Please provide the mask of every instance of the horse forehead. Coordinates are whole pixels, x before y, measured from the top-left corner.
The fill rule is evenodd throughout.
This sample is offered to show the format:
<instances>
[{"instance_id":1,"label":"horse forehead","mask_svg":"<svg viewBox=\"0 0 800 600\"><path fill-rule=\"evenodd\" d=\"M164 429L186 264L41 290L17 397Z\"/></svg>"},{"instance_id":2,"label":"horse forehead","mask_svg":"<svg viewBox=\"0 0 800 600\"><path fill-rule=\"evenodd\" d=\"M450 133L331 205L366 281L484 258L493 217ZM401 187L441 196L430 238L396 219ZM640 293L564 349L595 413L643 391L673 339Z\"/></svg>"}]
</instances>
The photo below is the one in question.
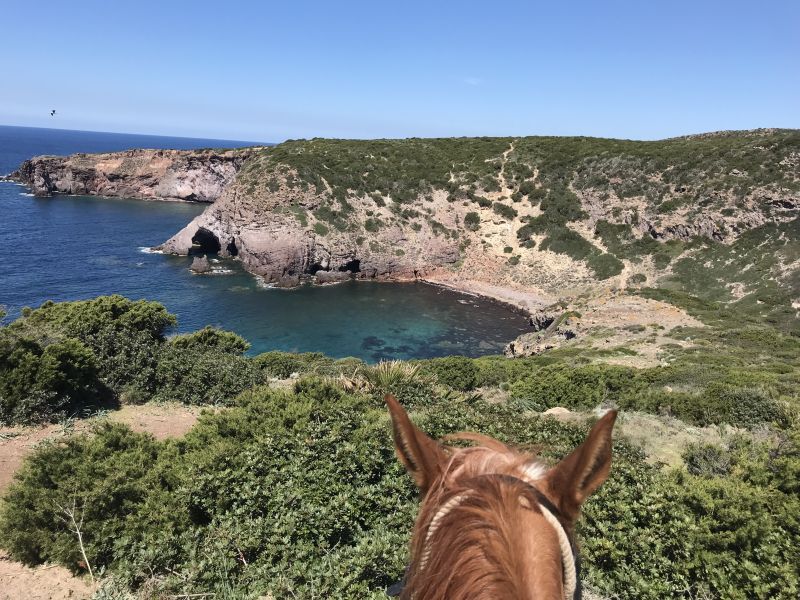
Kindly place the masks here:
<instances>
[{"instance_id":1,"label":"horse forehead","mask_svg":"<svg viewBox=\"0 0 800 600\"><path fill-rule=\"evenodd\" d=\"M451 474L453 478L457 478L461 475L470 476L490 474L505 474L517 476L527 482L532 483L542 478L547 471L547 467L533 458L529 458L509 452L503 452L488 448L458 450L462 454Z\"/></svg>"},{"instance_id":2,"label":"horse forehead","mask_svg":"<svg viewBox=\"0 0 800 600\"><path fill-rule=\"evenodd\" d=\"M531 460L523 465L521 468L521 475L529 482L534 482L543 478L547 471L547 467L543 464L535 460Z\"/></svg>"}]
</instances>

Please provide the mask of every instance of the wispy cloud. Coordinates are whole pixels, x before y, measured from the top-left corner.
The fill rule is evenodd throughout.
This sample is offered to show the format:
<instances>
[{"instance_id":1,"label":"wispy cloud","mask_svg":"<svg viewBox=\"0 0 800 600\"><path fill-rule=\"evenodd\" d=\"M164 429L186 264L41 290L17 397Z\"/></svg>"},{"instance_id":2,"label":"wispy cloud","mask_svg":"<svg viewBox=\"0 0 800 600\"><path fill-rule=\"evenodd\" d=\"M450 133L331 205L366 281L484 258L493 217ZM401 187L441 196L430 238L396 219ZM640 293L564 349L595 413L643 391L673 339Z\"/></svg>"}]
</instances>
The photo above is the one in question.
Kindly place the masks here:
<instances>
[{"instance_id":1,"label":"wispy cloud","mask_svg":"<svg viewBox=\"0 0 800 600\"><path fill-rule=\"evenodd\" d=\"M474 77L470 76L463 79L463 83L464 83L471 86L479 86L483 84L483 80L477 77Z\"/></svg>"}]
</instances>

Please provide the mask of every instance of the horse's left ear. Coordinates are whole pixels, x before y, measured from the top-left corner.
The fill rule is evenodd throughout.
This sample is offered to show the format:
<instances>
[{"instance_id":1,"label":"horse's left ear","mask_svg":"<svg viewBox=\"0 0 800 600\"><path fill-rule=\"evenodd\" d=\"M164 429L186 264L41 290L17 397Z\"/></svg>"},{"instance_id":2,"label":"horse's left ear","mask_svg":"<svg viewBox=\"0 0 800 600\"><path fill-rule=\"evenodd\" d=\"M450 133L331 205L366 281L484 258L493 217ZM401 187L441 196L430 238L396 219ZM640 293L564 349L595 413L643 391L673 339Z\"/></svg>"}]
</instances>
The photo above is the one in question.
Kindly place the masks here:
<instances>
[{"instance_id":1,"label":"horse's left ear","mask_svg":"<svg viewBox=\"0 0 800 600\"><path fill-rule=\"evenodd\" d=\"M429 437L412 423L406 412L392 394L384 396L391 416L396 454L413 478L424 495L441 473L442 466L446 460L446 454L441 444Z\"/></svg>"},{"instance_id":2,"label":"horse's left ear","mask_svg":"<svg viewBox=\"0 0 800 600\"><path fill-rule=\"evenodd\" d=\"M578 518L581 505L606 479L610 471L612 450L612 431L617 415L617 410L611 410L595 423L584 442L547 473L546 478L551 498L564 516L573 522Z\"/></svg>"}]
</instances>

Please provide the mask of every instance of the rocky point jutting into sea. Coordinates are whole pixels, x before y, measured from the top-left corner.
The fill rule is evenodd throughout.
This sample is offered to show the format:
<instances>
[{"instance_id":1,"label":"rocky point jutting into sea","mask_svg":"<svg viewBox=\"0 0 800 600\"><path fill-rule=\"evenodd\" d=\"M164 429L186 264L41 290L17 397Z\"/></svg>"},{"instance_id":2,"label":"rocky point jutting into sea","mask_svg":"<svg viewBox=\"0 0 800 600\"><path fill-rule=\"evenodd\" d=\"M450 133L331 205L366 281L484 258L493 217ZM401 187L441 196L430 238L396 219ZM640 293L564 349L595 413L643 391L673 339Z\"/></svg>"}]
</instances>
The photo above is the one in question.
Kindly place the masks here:
<instances>
[{"instance_id":1,"label":"rocky point jutting into sea","mask_svg":"<svg viewBox=\"0 0 800 600\"><path fill-rule=\"evenodd\" d=\"M797 279L800 197L800 133L795 130L759 130L699 135L653 142L584 138L526 137L352 141L319 139L285 142L274 147L221 151L138 151L65 157L39 157L25 162L12 177L31 186L35 193L86 193L154 199L200 200L214 203L158 249L180 255L212 253L236 258L249 271L276 285L290 287L309 277L322 284L352 277L394 280L423 279L505 301L532 312L534 320L541 323L569 308L586 307L604 294L658 285L738 303L754 294L762 278L752 263L769 270L787 311L800 296ZM645 307L633 300L625 318L651 310L672 311L671 305ZM567 339L582 327L579 323L562 336ZM541 334L524 352L540 346Z\"/></svg>"},{"instance_id":2,"label":"rocky point jutting into sea","mask_svg":"<svg viewBox=\"0 0 800 600\"><path fill-rule=\"evenodd\" d=\"M76 154L69 156L41 156L25 161L10 177L29 186L35 195L70 194L96 195L147 199L210 202L216 201L232 182L245 160L258 149L228 150L154 150L140 149L98 154Z\"/></svg>"}]
</instances>

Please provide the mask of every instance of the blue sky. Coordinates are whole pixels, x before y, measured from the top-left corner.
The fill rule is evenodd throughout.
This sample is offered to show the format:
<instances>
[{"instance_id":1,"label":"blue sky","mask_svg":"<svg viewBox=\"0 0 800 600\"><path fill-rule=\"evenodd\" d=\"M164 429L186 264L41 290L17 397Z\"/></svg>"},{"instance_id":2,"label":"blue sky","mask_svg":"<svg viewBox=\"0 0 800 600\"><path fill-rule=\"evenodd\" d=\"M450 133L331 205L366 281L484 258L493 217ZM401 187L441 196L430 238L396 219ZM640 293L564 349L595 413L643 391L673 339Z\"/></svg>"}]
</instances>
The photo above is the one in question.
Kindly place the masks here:
<instances>
[{"instance_id":1,"label":"blue sky","mask_svg":"<svg viewBox=\"0 0 800 600\"><path fill-rule=\"evenodd\" d=\"M0 42L0 124L269 141L309 137L389 137L486 135L583 135L652 139L713 130L764 127L800 127L800 1L685 1L415 2L323 2L151 1L56 2L3 0Z\"/></svg>"}]
</instances>

